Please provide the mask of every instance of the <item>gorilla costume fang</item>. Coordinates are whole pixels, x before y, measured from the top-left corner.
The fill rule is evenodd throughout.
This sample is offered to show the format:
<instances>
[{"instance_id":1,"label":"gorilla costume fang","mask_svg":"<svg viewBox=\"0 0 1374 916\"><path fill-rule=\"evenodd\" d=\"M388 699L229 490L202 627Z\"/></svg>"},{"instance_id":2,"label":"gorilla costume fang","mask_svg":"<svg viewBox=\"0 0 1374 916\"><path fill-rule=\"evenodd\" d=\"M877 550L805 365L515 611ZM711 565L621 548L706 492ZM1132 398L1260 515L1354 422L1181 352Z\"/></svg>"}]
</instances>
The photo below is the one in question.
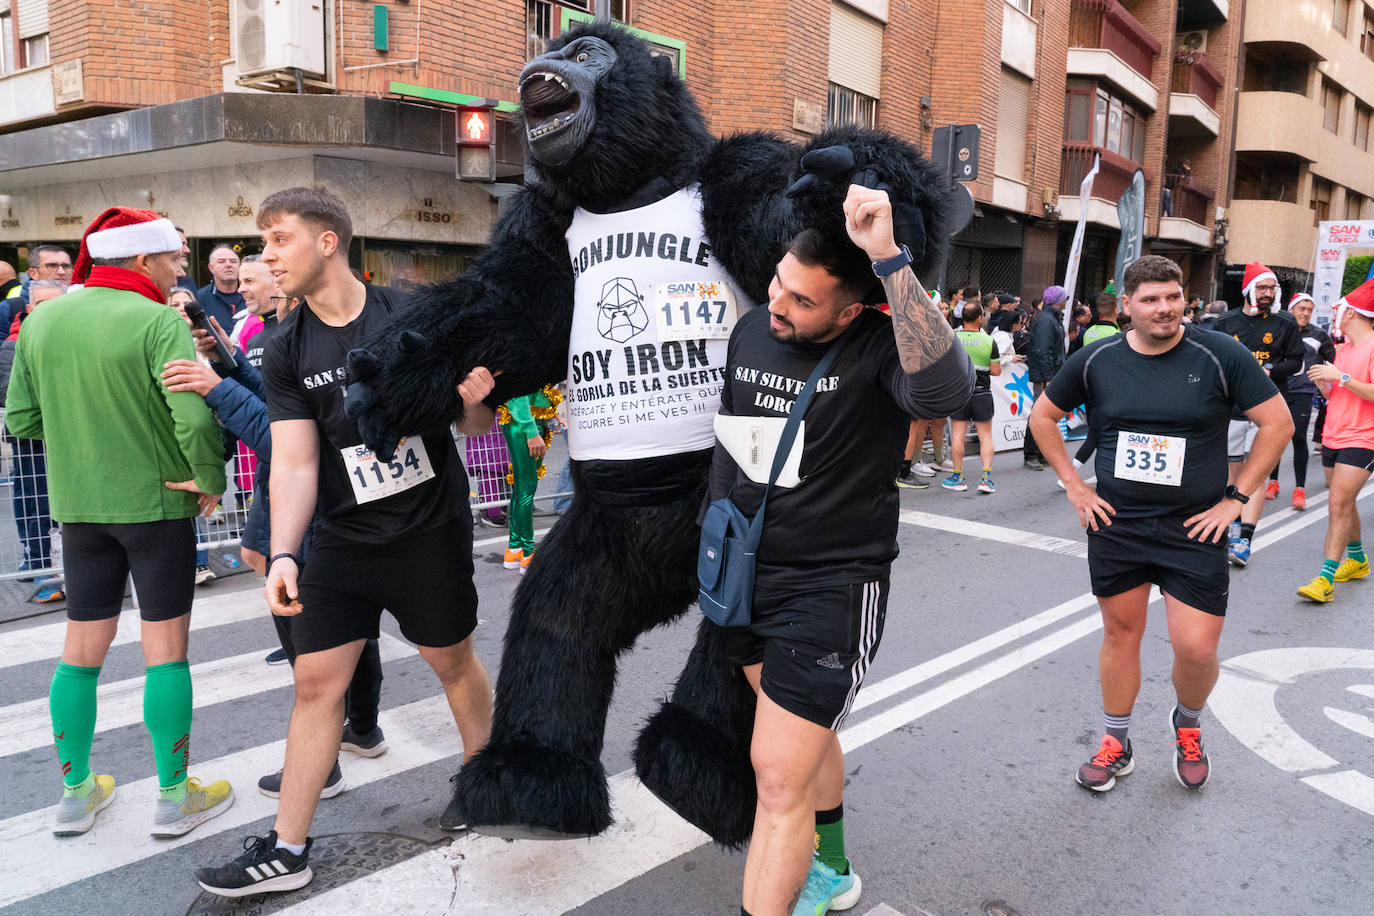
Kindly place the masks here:
<instances>
[{"instance_id":1,"label":"gorilla costume fang","mask_svg":"<svg viewBox=\"0 0 1374 916\"><path fill-rule=\"evenodd\" d=\"M882 181L894 200L894 223L919 275L930 277L944 256L946 199L935 171L908 144L882 133L851 128L828 131L804 148L760 132L713 139L683 81L643 41L614 25L594 24L571 30L523 69L519 85L530 161L539 179L514 197L484 253L462 277L424 289L385 331L349 357L348 408L368 445L387 461L402 435L444 429L462 413L455 386L473 366L499 371L492 406L566 378L575 494L568 512L550 531L515 594L498 678L491 740L456 776L455 799L475 830L507 836L587 836L603 832L612 821L601 750L619 657L645 630L677 619L696 598L697 515L705 494L729 328L736 314L767 299L768 286L788 240L804 227L817 227L834 245L849 245L841 207L851 177L861 171ZM633 759L644 785L723 846L739 846L751 833L756 797L749 754L755 699L742 674L727 663L721 629L702 618L693 650L671 696L640 733Z\"/></svg>"}]
</instances>

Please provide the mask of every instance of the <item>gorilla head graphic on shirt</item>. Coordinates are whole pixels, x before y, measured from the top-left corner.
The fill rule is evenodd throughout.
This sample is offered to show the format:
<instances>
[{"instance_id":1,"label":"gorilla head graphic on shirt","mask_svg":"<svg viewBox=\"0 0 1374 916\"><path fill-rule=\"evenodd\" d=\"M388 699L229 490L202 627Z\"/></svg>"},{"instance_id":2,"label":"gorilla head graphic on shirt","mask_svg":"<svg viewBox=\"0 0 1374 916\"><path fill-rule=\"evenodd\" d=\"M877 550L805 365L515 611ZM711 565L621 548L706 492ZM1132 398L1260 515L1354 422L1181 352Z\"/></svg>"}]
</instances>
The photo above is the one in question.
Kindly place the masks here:
<instances>
[{"instance_id":1,"label":"gorilla head graphic on shirt","mask_svg":"<svg viewBox=\"0 0 1374 916\"><path fill-rule=\"evenodd\" d=\"M633 279L626 277L617 277L604 283L598 303L598 313L597 324L599 333L605 338L620 343L624 343L640 333L648 326L649 316L643 305L644 296L639 293Z\"/></svg>"}]
</instances>

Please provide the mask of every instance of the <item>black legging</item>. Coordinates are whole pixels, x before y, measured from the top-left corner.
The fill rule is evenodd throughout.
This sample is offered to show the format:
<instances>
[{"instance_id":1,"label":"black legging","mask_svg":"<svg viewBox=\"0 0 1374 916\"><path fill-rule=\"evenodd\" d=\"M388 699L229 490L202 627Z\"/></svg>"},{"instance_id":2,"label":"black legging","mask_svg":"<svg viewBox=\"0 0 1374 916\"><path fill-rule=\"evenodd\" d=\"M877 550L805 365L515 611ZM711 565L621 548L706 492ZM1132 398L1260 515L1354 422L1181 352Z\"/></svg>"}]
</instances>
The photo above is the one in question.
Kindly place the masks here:
<instances>
[{"instance_id":1,"label":"black legging","mask_svg":"<svg viewBox=\"0 0 1374 916\"><path fill-rule=\"evenodd\" d=\"M1289 392L1284 395L1294 424L1294 433L1292 439L1295 486L1305 488L1305 484L1309 455L1306 437L1312 414L1313 400L1311 392ZM1270 479L1277 482L1280 459L1271 472Z\"/></svg>"}]
</instances>

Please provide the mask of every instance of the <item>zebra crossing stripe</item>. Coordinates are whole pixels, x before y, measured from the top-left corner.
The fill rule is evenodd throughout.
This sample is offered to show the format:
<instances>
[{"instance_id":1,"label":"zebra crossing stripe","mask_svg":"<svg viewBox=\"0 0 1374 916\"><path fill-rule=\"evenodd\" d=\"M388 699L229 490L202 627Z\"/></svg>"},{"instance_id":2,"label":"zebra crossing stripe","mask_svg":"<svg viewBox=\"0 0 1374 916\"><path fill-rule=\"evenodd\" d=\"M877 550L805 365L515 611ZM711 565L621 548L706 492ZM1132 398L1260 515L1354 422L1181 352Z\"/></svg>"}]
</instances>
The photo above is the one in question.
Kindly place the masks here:
<instances>
[{"instance_id":1,"label":"zebra crossing stripe","mask_svg":"<svg viewBox=\"0 0 1374 916\"><path fill-rule=\"evenodd\" d=\"M193 685L193 707L200 708L291 685L292 675L290 666L266 666L263 661L268 649L257 650L191 666L190 672ZM52 738L48 697L44 697L0 708L0 733L6 737L0 748L0 757L50 745ZM144 676L135 677L99 686L97 706L97 734L139 723L144 718L142 709ZM417 649L383 632L378 643L383 662L418 654Z\"/></svg>"},{"instance_id":2,"label":"zebra crossing stripe","mask_svg":"<svg viewBox=\"0 0 1374 916\"><path fill-rule=\"evenodd\" d=\"M262 618L264 637L274 633L260 588L251 588L195 600L191 614L190 627L192 631ZM42 660L60 658L64 645L66 625L64 621L12 630L0 634L0 667L10 667ZM111 647L140 642L140 628L134 612L131 619L123 619Z\"/></svg>"},{"instance_id":3,"label":"zebra crossing stripe","mask_svg":"<svg viewBox=\"0 0 1374 916\"><path fill-rule=\"evenodd\" d=\"M81 836L57 838L51 834L55 805L0 821L0 860L5 862L6 879L0 883L0 908L155 856L165 851L275 816L277 801L250 790L261 775L280 769L286 741L280 740L218 758L192 762L191 772L205 780L226 779L239 788L233 807L180 838L154 839L149 834L159 787L155 776L120 786L119 799L100 814L94 828ZM461 744L446 700L443 695L385 710L382 716L391 750L381 757L347 762L348 784L355 787L379 781L458 754ZM224 861L232 857L239 843L208 844L212 850L221 847ZM270 821L258 826L263 834L270 828Z\"/></svg>"}]
</instances>

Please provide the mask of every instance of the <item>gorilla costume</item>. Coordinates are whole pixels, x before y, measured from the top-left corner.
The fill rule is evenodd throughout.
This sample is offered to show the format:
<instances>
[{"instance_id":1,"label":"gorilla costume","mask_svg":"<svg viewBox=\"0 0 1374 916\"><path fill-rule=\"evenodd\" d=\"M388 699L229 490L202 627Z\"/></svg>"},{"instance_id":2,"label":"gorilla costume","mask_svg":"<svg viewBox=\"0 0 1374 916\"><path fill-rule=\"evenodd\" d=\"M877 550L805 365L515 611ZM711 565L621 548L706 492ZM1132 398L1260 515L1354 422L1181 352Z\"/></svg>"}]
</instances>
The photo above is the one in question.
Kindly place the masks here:
<instances>
[{"instance_id":1,"label":"gorilla costume","mask_svg":"<svg viewBox=\"0 0 1374 916\"><path fill-rule=\"evenodd\" d=\"M728 334L734 315L763 301L786 242L803 227L816 227L837 245L849 245L840 205L856 173L890 190L898 239L910 248L918 276L932 276L944 255L946 199L935 171L908 145L885 134L857 129L830 130L804 148L760 132L713 139L683 81L642 41L614 25L592 24L568 32L523 69L519 85L530 161L538 180L514 197L484 253L462 277L422 290L384 333L350 355L348 406L367 444L386 460L402 435L444 429L462 413L455 386L473 366L499 371L490 405L566 379L575 494L568 512L550 531L514 596L496 690L492 739L456 776L455 796L469 825L482 832L508 836L583 836L601 833L612 821L601 751L618 658L642 632L680 617L696 597L697 516L705 494ZM663 801L722 845L739 846L751 833L756 797L749 753L755 697L741 673L726 661L721 629L702 618L693 650L672 694L640 734L633 757L639 777Z\"/></svg>"}]
</instances>

